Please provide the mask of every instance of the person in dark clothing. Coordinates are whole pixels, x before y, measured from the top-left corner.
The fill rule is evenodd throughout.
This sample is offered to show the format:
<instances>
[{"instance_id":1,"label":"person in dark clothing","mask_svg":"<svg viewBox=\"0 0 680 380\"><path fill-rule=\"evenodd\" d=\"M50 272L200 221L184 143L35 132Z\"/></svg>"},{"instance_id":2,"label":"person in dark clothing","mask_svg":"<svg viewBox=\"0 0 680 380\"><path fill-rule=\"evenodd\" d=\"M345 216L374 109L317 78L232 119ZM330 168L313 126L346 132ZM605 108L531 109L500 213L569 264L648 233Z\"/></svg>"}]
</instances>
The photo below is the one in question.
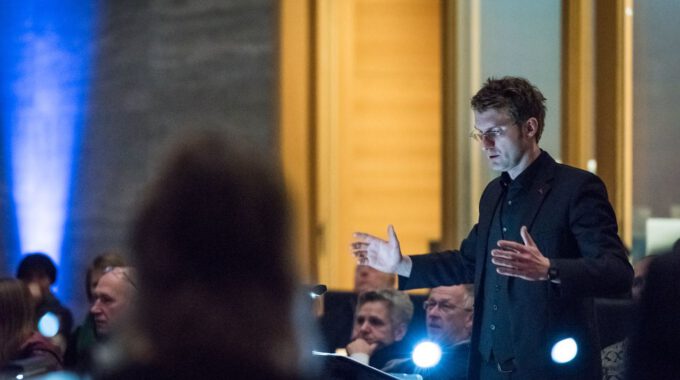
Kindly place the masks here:
<instances>
[{"instance_id":1,"label":"person in dark clothing","mask_svg":"<svg viewBox=\"0 0 680 380\"><path fill-rule=\"evenodd\" d=\"M407 294L393 289L383 289L375 291L370 291L360 294L354 318L354 325L350 342L346 347L348 355L356 360L376 368L382 368L390 360L403 357L404 351L398 343L403 339L407 332L408 326L413 315L413 305Z\"/></svg>"},{"instance_id":2,"label":"person in dark clothing","mask_svg":"<svg viewBox=\"0 0 680 380\"><path fill-rule=\"evenodd\" d=\"M34 310L29 291L25 284L19 280L7 278L0 278L0 377L13 366L14 362L30 359L38 360L45 371L58 370L62 368L61 350L37 332L34 323Z\"/></svg>"},{"instance_id":3,"label":"person in dark clothing","mask_svg":"<svg viewBox=\"0 0 680 380\"><path fill-rule=\"evenodd\" d=\"M28 287L35 302L35 312L36 322L39 322L46 314L51 313L57 317L59 322L59 328L57 334L50 338L50 341L60 347L62 352L66 349L67 341L73 326L73 319L71 311L61 303L57 297L51 292L51 286L56 282L57 276L57 269L51 258L43 253L32 253L26 255L21 261L17 269L17 278L23 281Z\"/></svg>"},{"instance_id":4,"label":"person in dark clothing","mask_svg":"<svg viewBox=\"0 0 680 380\"><path fill-rule=\"evenodd\" d=\"M89 369L90 359L92 348L98 343L102 341L102 336L96 332L96 326L93 313L89 312L82 324L77 327L70 336L68 342L66 351L64 355L64 364L66 368L85 372ZM108 252L97 256L92 262L86 273L85 286L87 298L91 307L94 303L94 298L93 294L100 278L101 278L107 268L121 267L125 266L125 259L119 254L115 252Z\"/></svg>"},{"instance_id":5,"label":"person in dark clothing","mask_svg":"<svg viewBox=\"0 0 680 380\"><path fill-rule=\"evenodd\" d=\"M678 324L678 316L680 316L680 288L677 284L680 273L680 239L674 246L671 252L655 256L654 260L649 264L644 287L641 292L638 315L632 336L628 345L626 358L627 368L626 378L633 380L672 379L680 378L680 360L678 360L678 342L680 342L680 328Z\"/></svg>"},{"instance_id":6,"label":"person in dark clothing","mask_svg":"<svg viewBox=\"0 0 680 380\"><path fill-rule=\"evenodd\" d=\"M468 361L470 350L470 339L473 321L474 291L472 285L455 285L451 286L433 288L423 306L426 312L427 339L439 345L442 351L442 357L436 365L426 368L419 367L412 358L394 360L387 363L383 371L393 373L419 374L426 380L467 380Z\"/></svg>"},{"instance_id":7,"label":"person in dark clothing","mask_svg":"<svg viewBox=\"0 0 680 380\"><path fill-rule=\"evenodd\" d=\"M394 289L396 285L396 276L392 274L386 274L364 265L357 265L354 274L354 287L352 292L334 291L332 290L324 294L322 299L323 305L323 310L318 320L320 331L322 335L322 351L335 352L339 349L343 349L350 341L354 323L354 316L359 295L364 292L390 288Z\"/></svg>"},{"instance_id":8,"label":"person in dark clothing","mask_svg":"<svg viewBox=\"0 0 680 380\"><path fill-rule=\"evenodd\" d=\"M215 133L207 133L179 141L170 159L150 188L133 223L131 253L139 279L136 305L131 323L127 324L117 351L127 359L108 369L103 363L95 377L113 379L190 379L197 378L304 379L300 356L300 336L295 328L294 297L296 282L293 260L287 241L287 204L282 178L268 155L260 155L246 141L231 139ZM314 323L309 314L309 325Z\"/></svg>"},{"instance_id":9,"label":"person in dark clothing","mask_svg":"<svg viewBox=\"0 0 680 380\"><path fill-rule=\"evenodd\" d=\"M472 99L476 127L470 136L479 142L491 168L502 174L487 185L479 204L479 220L462 243L459 250L412 256L402 255L394 228L389 225L387 241L366 233L356 233L352 248L359 262L389 273L399 273L399 289L423 288L468 283L475 283L475 314L471 344L469 379L601 379L600 347L597 334L594 298L621 294L631 290L633 271L618 233L617 221L603 182L594 174L558 163L538 146L545 120L545 98L537 88L523 78L505 77L500 79L489 79ZM561 364L552 360L551 347L569 336L578 344L578 354L570 362Z\"/></svg>"}]
</instances>

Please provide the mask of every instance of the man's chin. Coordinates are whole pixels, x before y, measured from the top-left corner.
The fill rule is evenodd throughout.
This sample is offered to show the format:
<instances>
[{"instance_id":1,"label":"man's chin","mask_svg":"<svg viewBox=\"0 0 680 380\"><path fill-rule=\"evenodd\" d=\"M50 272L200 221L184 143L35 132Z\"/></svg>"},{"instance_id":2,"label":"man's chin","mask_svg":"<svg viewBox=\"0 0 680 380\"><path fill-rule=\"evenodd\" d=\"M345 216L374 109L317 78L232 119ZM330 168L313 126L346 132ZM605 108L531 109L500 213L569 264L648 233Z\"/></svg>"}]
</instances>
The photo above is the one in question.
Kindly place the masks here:
<instances>
[{"instance_id":1,"label":"man's chin","mask_svg":"<svg viewBox=\"0 0 680 380\"><path fill-rule=\"evenodd\" d=\"M436 343L436 342L440 342L442 337L442 331L439 329L428 329L427 333L428 337L428 341L429 340Z\"/></svg>"},{"instance_id":2,"label":"man's chin","mask_svg":"<svg viewBox=\"0 0 680 380\"><path fill-rule=\"evenodd\" d=\"M95 328L98 335L101 336L107 335L109 332L108 325L101 325L97 324Z\"/></svg>"},{"instance_id":3,"label":"man's chin","mask_svg":"<svg viewBox=\"0 0 680 380\"><path fill-rule=\"evenodd\" d=\"M494 171L501 172L506 171L507 168L501 163L497 161L489 161L488 164L489 168Z\"/></svg>"}]
</instances>

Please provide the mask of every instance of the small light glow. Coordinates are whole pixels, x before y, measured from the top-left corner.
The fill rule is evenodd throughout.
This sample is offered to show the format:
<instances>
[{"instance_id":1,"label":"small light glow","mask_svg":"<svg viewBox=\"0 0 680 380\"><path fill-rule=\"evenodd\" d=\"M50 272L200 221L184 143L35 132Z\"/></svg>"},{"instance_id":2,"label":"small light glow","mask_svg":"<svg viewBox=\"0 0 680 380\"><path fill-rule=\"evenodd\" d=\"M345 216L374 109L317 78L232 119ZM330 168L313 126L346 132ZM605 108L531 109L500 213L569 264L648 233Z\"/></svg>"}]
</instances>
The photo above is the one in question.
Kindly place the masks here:
<instances>
[{"instance_id":1,"label":"small light glow","mask_svg":"<svg viewBox=\"0 0 680 380\"><path fill-rule=\"evenodd\" d=\"M64 371L60 371L58 372L51 372L40 376L39 378L42 380L81 380L81 377L73 373ZM83 377L86 378L90 378L88 377Z\"/></svg>"},{"instance_id":2,"label":"small light glow","mask_svg":"<svg viewBox=\"0 0 680 380\"><path fill-rule=\"evenodd\" d=\"M587 162L587 170L592 173L595 174L597 174L597 161L594 159L589 159Z\"/></svg>"},{"instance_id":3,"label":"small light glow","mask_svg":"<svg viewBox=\"0 0 680 380\"><path fill-rule=\"evenodd\" d=\"M631 16L633 15L633 11L632 7L628 6L629 7L625 7L625 13L627 16Z\"/></svg>"},{"instance_id":4,"label":"small light glow","mask_svg":"<svg viewBox=\"0 0 680 380\"><path fill-rule=\"evenodd\" d=\"M551 353L552 360L556 363L561 364L567 363L573 360L576 356L578 352L578 346L576 342L573 338L567 338L557 342L553 347Z\"/></svg>"},{"instance_id":5,"label":"small light glow","mask_svg":"<svg viewBox=\"0 0 680 380\"><path fill-rule=\"evenodd\" d=\"M21 380L24 378L23 374L18 374L16 377L16 379Z\"/></svg>"},{"instance_id":6,"label":"small light glow","mask_svg":"<svg viewBox=\"0 0 680 380\"><path fill-rule=\"evenodd\" d=\"M59 332L60 322L59 318L53 312L48 312L41 317L38 323L38 329L40 333L44 336L48 338L54 337Z\"/></svg>"},{"instance_id":7,"label":"small light glow","mask_svg":"<svg viewBox=\"0 0 680 380\"><path fill-rule=\"evenodd\" d=\"M435 343L428 341L417 344L412 354L412 358L414 362L418 367L425 368L429 368L434 366L438 364L441 359L442 353L440 346Z\"/></svg>"}]
</instances>

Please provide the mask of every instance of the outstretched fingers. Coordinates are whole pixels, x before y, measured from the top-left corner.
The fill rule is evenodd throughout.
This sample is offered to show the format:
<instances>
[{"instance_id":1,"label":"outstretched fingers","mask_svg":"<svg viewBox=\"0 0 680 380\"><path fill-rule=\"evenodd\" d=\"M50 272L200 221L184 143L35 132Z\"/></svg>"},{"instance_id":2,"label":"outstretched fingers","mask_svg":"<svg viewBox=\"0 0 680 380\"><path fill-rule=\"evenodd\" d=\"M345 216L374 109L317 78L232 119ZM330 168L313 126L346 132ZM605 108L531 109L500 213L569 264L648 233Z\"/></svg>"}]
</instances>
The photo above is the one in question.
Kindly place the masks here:
<instances>
[{"instance_id":1,"label":"outstretched fingers","mask_svg":"<svg viewBox=\"0 0 680 380\"><path fill-rule=\"evenodd\" d=\"M353 235L356 240L350 243L350 249L355 258L356 258L359 265L367 265L369 262L368 256L368 252L372 244L378 243L382 240L372 235L360 232L353 233Z\"/></svg>"}]
</instances>

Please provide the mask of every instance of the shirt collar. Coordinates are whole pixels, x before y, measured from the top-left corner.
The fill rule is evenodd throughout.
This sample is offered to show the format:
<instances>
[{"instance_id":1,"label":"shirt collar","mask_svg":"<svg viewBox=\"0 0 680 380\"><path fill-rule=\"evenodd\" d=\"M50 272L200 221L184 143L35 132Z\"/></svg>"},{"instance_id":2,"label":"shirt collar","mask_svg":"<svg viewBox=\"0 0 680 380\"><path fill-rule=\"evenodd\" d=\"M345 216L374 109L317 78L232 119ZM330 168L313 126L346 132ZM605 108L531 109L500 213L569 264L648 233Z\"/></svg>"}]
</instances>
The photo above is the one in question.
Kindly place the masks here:
<instances>
[{"instance_id":1,"label":"shirt collar","mask_svg":"<svg viewBox=\"0 0 680 380\"><path fill-rule=\"evenodd\" d=\"M519 176L512 180L507 172L503 172L501 175L501 185L505 187L516 184L522 187L526 188L530 187L534 180L537 174L546 161L548 156L542 149L539 155Z\"/></svg>"}]
</instances>

